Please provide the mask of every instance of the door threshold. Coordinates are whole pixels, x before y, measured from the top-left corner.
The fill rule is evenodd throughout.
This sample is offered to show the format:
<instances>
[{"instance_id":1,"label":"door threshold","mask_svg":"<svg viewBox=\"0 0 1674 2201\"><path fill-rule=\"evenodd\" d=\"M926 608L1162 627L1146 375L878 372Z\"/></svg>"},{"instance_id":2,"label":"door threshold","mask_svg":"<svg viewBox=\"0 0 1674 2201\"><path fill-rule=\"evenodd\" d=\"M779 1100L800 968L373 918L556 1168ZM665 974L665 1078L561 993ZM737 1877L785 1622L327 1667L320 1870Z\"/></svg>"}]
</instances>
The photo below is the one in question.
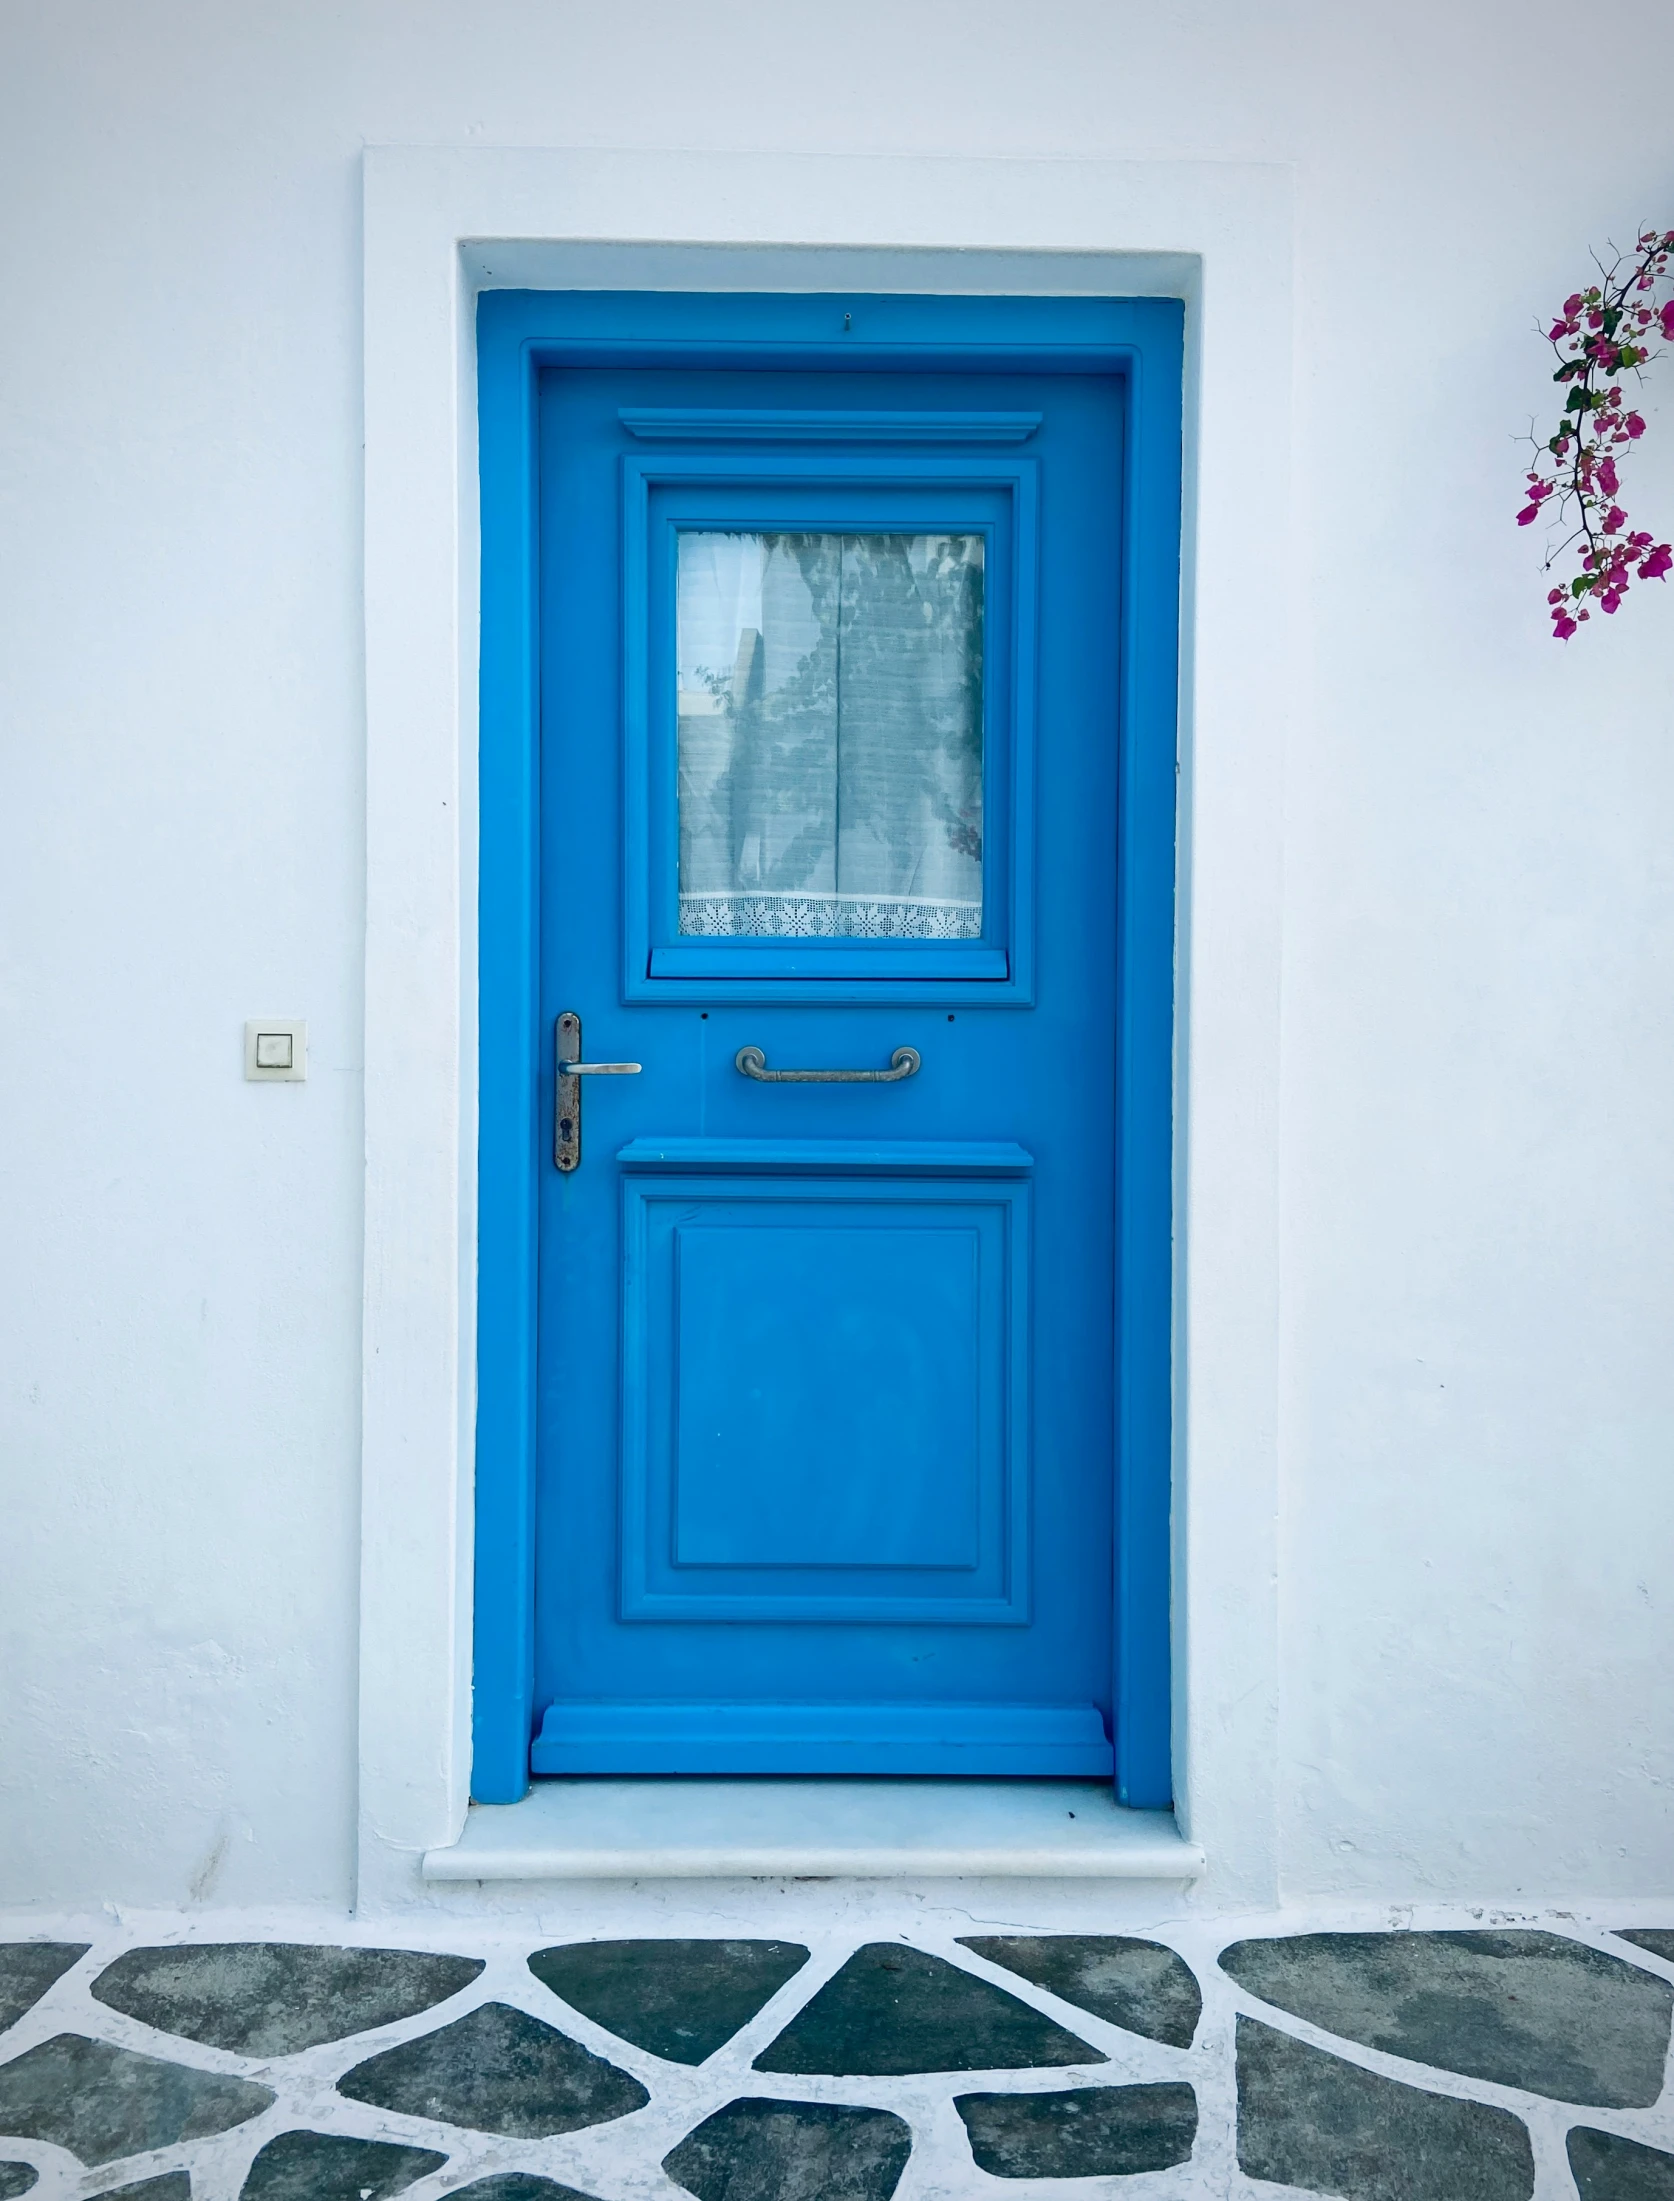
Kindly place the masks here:
<instances>
[{"instance_id":1,"label":"door threshold","mask_svg":"<svg viewBox=\"0 0 1674 2201\"><path fill-rule=\"evenodd\" d=\"M1112 1748L1097 1706L949 1702L860 1704L559 1702L549 1707L532 1748L531 1767L535 1776L757 1778L821 1777L1090 1779L1109 1784L1113 1768Z\"/></svg>"},{"instance_id":2,"label":"door threshold","mask_svg":"<svg viewBox=\"0 0 1674 2201\"><path fill-rule=\"evenodd\" d=\"M1181 1836L1171 1812L1121 1808L1106 1782L1054 1780L680 1778L546 1778L514 1805L471 1805L460 1840L424 1853L421 1872L429 1882L508 1882L580 1879L845 1877L876 1878L1029 1877L1192 1882L1206 1871L1204 1851Z\"/></svg>"}]
</instances>

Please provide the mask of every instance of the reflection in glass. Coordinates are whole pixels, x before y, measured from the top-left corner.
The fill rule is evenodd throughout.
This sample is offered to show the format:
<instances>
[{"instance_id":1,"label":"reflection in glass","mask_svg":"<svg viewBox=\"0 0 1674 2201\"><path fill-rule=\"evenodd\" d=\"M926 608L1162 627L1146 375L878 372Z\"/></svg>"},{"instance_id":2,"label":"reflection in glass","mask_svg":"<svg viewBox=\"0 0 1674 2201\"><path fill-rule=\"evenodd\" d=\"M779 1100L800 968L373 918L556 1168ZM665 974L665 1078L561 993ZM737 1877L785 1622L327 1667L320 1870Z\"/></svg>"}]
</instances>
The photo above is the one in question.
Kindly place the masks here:
<instances>
[{"instance_id":1,"label":"reflection in glass","mask_svg":"<svg viewBox=\"0 0 1674 2201\"><path fill-rule=\"evenodd\" d=\"M677 619L680 933L685 934L967 939L982 934L982 646L984 546L983 535L690 532L678 534Z\"/></svg>"}]
</instances>

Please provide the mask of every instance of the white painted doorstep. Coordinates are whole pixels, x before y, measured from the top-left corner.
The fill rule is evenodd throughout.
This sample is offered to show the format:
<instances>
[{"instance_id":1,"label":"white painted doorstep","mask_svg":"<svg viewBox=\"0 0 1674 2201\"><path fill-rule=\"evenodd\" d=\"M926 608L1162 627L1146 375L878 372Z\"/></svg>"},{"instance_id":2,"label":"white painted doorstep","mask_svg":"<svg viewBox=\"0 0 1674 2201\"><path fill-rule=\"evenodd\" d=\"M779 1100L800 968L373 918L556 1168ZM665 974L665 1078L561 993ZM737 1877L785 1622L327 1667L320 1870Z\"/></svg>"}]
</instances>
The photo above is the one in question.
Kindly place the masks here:
<instances>
[{"instance_id":1,"label":"white painted doorstep","mask_svg":"<svg viewBox=\"0 0 1674 2201\"><path fill-rule=\"evenodd\" d=\"M943 1878L968 1876L1194 1881L1207 1869L1203 1850L1182 1837L1171 1813L1117 1807L1106 1782L894 1780L585 1780L539 1781L526 1799L509 1806L472 1805L459 1840L424 1853L423 1877L432 1882L774 1877Z\"/></svg>"}]
</instances>

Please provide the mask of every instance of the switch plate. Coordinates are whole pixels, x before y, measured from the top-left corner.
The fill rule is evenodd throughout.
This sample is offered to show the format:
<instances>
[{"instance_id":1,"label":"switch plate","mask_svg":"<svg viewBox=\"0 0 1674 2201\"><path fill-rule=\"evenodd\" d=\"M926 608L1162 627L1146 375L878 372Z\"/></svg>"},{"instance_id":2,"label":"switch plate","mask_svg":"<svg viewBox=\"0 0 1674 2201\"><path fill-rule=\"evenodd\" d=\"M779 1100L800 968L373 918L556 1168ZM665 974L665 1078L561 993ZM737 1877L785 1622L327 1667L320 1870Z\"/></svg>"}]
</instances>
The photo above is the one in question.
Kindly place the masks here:
<instances>
[{"instance_id":1,"label":"switch plate","mask_svg":"<svg viewBox=\"0 0 1674 2201\"><path fill-rule=\"evenodd\" d=\"M298 1019L271 1018L251 1020L245 1024L244 1071L246 1080L256 1082L301 1082L307 1077L306 1021Z\"/></svg>"}]
</instances>

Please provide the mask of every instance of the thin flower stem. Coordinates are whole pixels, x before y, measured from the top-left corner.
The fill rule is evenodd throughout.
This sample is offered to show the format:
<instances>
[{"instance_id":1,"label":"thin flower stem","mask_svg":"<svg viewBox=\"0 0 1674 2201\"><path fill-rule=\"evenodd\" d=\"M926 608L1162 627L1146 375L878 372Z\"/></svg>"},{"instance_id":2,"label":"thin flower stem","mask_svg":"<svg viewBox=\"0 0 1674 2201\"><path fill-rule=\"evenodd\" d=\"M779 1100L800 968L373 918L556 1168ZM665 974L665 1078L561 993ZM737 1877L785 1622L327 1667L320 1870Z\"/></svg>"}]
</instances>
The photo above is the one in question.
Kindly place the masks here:
<instances>
[{"instance_id":1,"label":"thin flower stem","mask_svg":"<svg viewBox=\"0 0 1674 2201\"><path fill-rule=\"evenodd\" d=\"M1657 303L1657 291L1669 282L1674 232L1640 231L1632 254L1618 254L1608 266L1594 255L1601 280L1570 297L1546 335L1559 362L1553 378L1568 391L1556 431L1543 445L1531 434L1536 457L1526 476L1527 502L1517 518L1522 526L1540 518L1568 524L1568 532L1549 546L1542 566L1548 571L1584 543L1570 581L1547 592L1555 637L1566 641L1596 608L1609 615L1618 609L1633 579L1663 578L1674 566L1674 550L1640 530L1628 531L1617 462L1644 432L1644 420L1625 406L1620 376L1629 370L1639 377L1661 343L1674 345L1674 296Z\"/></svg>"}]
</instances>

